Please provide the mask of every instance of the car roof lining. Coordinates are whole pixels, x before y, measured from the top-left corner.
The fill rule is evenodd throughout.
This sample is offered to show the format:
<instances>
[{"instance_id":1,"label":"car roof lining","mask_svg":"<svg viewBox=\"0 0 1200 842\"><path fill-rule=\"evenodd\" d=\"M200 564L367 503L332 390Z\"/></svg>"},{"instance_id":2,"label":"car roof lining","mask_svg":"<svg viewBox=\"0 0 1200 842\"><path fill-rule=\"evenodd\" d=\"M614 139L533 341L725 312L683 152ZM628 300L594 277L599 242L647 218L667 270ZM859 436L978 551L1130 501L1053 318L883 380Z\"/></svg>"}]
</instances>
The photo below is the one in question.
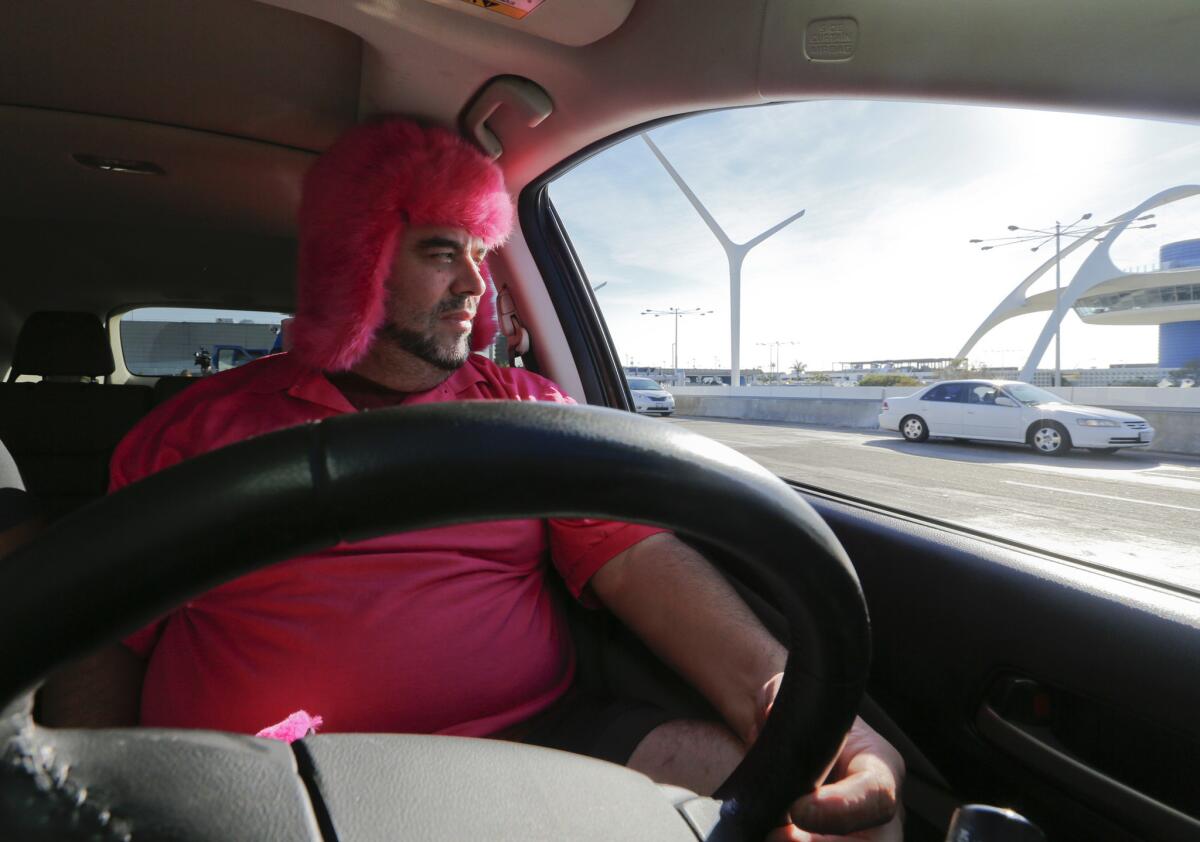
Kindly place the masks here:
<instances>
[{"instance_id":1,"label":"car roof lining","mask_svg":"<svg viewBox=\"0 0 1200 842\"><path fill-rule=\"evenodd\" d=\"M18 4L6 11L4 31L0 36L0 103L127 119L248 138L308 150L321 150L358 117L362 43L355 35L322 20L247 0L207 0L201 4L136 0L110 0L102 4L81 4L67 0L40 0L35 4ZM46 38L54 43L53 61L47 61Z\"/></svg>"},{"instance_id":2,"label":"car roof lining","mask_svg":"<svg viewBox=\"0 0 1200 842\"><path fill-rule=\"evenodd\" d=\"M12 219L120 223L134 230L165 225L291 237L301 178L316 153L233 136L134 120L20 106L0 106L0 154L7 163L3 178L5 200L0 215ZM86 167L72 157L81 154L150 162L164 170L162 176L106 172Z\"/></svg>"},{"instance_id":3,"label":"car roof lining","mask_svg":"<svg viewBox=\"0 0 1200 842\"><path fill-rule=\"evenodd\" d=\"M1086 27L1074 8L1031 0L947 6L942 0L815 0L805 3L759 0L740 4L737 16L722 3L640 2L613 34L576 48L522 32L506 19L424 0L381 0L354 4L313 0L218 0L200 5L121 0L94 7L61 0L15 7L0 38L0 103L172 125L318 151L358 118L393 111L452 126L471 97L495 75L521 75L545 88L556 107L550 118L533 128L501 109L489 123L506 146L500 161L514 193L576 152L620 131L665 116L709 108L815 98L898 98L1098 110L1194 120L1200 77L1192 71L1197 11L1191 0L1164 0L1143 8L1118 0L1093 0ZM841 61L813 61L804 40L813 20L852 20L858 34L853 58ZM55 61L45 62L43 48L47 33L56 40ZM569 6L550 0L544 7L569 20Z\"/></svg>"}]
</instances>

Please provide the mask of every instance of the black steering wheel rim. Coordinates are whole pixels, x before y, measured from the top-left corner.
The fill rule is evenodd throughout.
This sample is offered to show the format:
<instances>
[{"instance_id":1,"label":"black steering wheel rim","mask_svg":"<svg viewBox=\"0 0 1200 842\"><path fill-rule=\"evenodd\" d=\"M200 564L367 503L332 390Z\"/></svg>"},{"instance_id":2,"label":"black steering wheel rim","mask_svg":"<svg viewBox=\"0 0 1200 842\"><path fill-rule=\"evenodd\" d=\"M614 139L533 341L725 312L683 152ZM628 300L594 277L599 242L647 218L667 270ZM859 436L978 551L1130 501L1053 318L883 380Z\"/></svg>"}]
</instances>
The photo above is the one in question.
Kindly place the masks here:
<instances>
[{"instance_id":1,"label":"black steering wheel rim","mask_svg":"<svg viewBox=\"0 0 1200 842\"><path fill-rule=\"evenodd\" d=\"M91 644L127 633L193 596L245 572L337 543L422 527L531 516L600 517L666 526L726 551L740 567L736 572L760 591L789 622L789 661L775 707L755 745L716 795L725 801L722 820L737 837L754 838L772 826L793 799L817 784L857 712L869 669L870 637L865 601L854 570L832 531L789 486L737 452L675 426L608 409L519 402L462 402L347 415L258 437L174 466L78 511L35 542L2 562L10 587L8 609L0 615L5 662L0 698L10 701L6 729L31 728L27 706L11 703L57 665L84 654ZM466 477L489 473L518 478L504 495ZM115 535L122 541L97 541L97 535Z\"/></svg>"}]
</instances>

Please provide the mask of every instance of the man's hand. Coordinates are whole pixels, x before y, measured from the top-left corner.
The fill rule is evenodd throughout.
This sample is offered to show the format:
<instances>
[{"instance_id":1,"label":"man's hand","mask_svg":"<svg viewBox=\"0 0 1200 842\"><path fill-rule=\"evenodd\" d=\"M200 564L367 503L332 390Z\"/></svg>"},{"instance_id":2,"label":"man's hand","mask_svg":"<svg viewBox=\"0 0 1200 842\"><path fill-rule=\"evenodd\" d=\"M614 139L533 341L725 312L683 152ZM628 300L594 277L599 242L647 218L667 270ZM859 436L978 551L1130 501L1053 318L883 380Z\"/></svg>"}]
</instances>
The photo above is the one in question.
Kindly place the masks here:
<instances>
[{"instance_id":1,"label":"man's hand","mask_svg":"<svg viewBox=\"0 0 1200 842\"><path fill-rule=\"evenodd\" d=\"M857 716L823 785L794 802L789 812L790 822L769 835L768 842L832 842L839 839L869 840L873 842L898 842L903 839L900 790L905 770L904 761L895 749ZM763 687L755 736L766 720L783 676L777 674Z\"/></svg>"}]
</instances>

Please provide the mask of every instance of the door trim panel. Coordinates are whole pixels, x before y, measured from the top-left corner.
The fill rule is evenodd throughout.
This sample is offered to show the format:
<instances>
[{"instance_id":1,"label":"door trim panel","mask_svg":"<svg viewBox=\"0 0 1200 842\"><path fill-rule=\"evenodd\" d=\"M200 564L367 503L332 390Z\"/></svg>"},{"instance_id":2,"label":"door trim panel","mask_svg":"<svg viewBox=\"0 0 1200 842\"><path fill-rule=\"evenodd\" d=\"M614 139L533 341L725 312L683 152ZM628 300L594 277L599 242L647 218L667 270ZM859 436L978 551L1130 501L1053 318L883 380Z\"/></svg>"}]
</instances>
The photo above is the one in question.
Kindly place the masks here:
<instances>
[{"instance_id":1,"label":"door trim panel","mask_svg":"<svg viewBox=\"0 0 1200 842\"><path fill-rule=\"evenodd\" d=\"M1132 838L1137 829L1154 828L1147 838L1196 838L1194 820L1155 799L1122 803L1096 796L1095 777L1104 775L1088 767L1089 778L1064 763L1033 762L994 742L996 729L984 734L977 715L997 674L1008 671L1036 677L1097 704L1130 713L1160 729L1179 735L1178 752L1169 756L1169 769L1194 779L1200 736L1200 681L1191 680L1200 661L1200 599L1195 595L1015 545L808 488L802 492L835 531L856 566L871 612L875 650L870 691L956 787L976 797L994 790L1015 793L1008 806L1040 804L1042 815L1029 815L1049 832L1066 815L1092 814L1110 828L1112 838ZM1050 838L1082 839L1068 828ZM1178 815L1168 819L1160 806Z\"/></svg>"}]
</instances>

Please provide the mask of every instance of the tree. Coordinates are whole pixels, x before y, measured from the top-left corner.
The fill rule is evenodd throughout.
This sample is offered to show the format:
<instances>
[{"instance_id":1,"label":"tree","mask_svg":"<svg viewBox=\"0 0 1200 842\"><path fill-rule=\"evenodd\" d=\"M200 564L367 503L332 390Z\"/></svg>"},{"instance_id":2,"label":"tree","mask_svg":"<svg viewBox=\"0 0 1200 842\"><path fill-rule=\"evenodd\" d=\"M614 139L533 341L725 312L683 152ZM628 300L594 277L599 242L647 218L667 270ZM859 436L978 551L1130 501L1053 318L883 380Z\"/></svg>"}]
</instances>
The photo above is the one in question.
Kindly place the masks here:
<instances>
[{"instance_id":1,"label":"tree","mask_svg":"<svg viewBox=\"0 0 1200 842\"><path fill-rule=\"evenodd\" d=\"M951 380L975 378L988 378L990 374L988 363L981 361L972 362L966 358L957 358L948 366L938 371L935 380Z\"/></svg>"},{"instance_id":2,"label":"tree","mask_svg":"<svg viewBox=\"0 0 1200 842\"><path fill-rule=\"evenodd\" d=\"M862 377L857 384L859 386L884 387L897 386L917 386L922 385L920 381L908 375L894 374L872 374Z\"/></svg>"},{"instance_id":3,"label":"tree","mask_svg":"<svg viewBox=\"0 0 1200 842\"><path fill-rule=\"evenodd\" d=\"M800 377L805 371L807 367L806 364L800 361L793 362L792 371L796 377Z\"/></svg>"}]
</instances>

